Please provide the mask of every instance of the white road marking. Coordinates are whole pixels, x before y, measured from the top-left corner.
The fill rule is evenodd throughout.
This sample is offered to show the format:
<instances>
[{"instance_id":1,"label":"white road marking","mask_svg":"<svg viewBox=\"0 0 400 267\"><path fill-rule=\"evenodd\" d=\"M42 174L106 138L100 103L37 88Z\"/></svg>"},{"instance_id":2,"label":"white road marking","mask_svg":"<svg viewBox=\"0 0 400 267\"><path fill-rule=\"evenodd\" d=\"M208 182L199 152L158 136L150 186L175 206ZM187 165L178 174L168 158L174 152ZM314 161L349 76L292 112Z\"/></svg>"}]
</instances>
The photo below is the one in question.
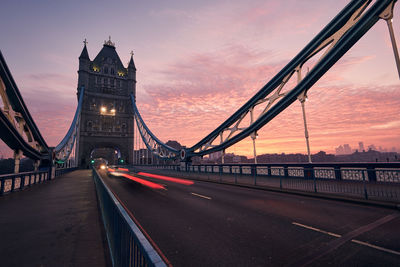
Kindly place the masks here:
<instances>
[{"instance_id":1,"label":"white road marking","mask_svg":"<svg viewBox=\"0 0 400 267\"><path fill-rule=\"evenodd\" d=\"M393 254L398 255L400 255L400 252L393 250L385 248L378 246L365 242L354 239L352 239L351 242L361 245L362 245L379 250ZM311 230L326 234L337 238L341 237L341 235L326 231L310 226L302 224L296 222L292 222L293 225L295 225Z\"/></svg>"},{"instance_id":2,"label":"white road marking","mask_svg":"<svg viewBox=\"0 0 400 267\"><path fill-rule=\"evenodd\" d=\"M292 222L292 224L308 229L323 233L328 235L333 236L339 238L337 237L341 237L341 235L340 235L326 231L313 227L298 223L294 222Z\"/></svg>"},{"instance_id":3,"label":"white road marking","mask_svg":"<svg viewBox=\"0 0 400 267\"><path fill-rule=\"evenodd\" d=\"M385 248L378 246L365 242L353 239L352 241L351 239L352 242L362 245L366 246L379 250L383 251L397 255L400 255L400 252Z\"/></svg>"},{"instance_id":4,"label":"white road marking","mask_svg":"<svg viewBox=\"0 0 400 267\"><path fill-rule=\"evenodd\" d=\"M203 195L197 194L192 192L191 194L196 196L210 200L213 198L209 197Z\"/></svg>"}]
</instances>

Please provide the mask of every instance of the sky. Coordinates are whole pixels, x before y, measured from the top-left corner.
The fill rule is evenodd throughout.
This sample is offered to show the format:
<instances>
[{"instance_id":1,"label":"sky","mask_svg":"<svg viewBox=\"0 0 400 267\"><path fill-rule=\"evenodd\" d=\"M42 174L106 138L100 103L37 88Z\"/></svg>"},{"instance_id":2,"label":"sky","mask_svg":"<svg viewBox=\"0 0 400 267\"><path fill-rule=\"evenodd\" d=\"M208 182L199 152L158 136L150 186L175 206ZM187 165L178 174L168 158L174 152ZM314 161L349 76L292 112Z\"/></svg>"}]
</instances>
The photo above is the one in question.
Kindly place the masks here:
<instances>
[{"instance_id":1,"label":"sky","mask_svg":"<svg viewBox=\"0 0 400 267\"><path fill-rule=\"evenodd\" d=\"M96 0L80 1L35 1L3 0L0 12L0 48L33 118L50 147L57 145L69 128L77 103L76 95L78 59L83 47L83 40L87 38L89 55L92 61L110 35L122 60L127 65L132 49L137 70L137 105L148 127L163 141L176 140L185 146L192 146L218 126L239 108L291 60L349 1L345 0L306 0L302 1L256 0L213 0L191 1L187 0L109 1ZM322 150L333 154L337 146L346 144L356 148L361 140L366 147L372 143L377 147L400 151L400 86L386 22L381 20L309 90L305 106L312 154ZM306 153L301 105L295 102L258 132L257 153ZM247 138L226 151L246 155L252 155L251 139ZM397 39L400 40L400 20L399 9L396 5L393 22ZM0 154L6 155L10 152L1 144Z\"/></svg>"}]
</instances>

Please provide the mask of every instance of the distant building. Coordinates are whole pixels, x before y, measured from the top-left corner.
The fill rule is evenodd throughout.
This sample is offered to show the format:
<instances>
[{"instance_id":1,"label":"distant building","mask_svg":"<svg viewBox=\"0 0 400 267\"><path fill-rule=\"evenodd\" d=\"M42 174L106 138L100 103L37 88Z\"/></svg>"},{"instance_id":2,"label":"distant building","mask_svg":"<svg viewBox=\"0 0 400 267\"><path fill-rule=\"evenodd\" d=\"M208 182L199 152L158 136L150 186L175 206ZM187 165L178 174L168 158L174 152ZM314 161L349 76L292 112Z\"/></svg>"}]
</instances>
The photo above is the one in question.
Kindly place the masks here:
<instances>
[{"instance_id":1,"label":"distant building","mask_svg":"<svg viewBox=\"0 0 400 267\"><path fill-rule=\"evenodd\" d=\"M351 154L352 152L352 150L349 144L344 144L343 149L344 147L344 154Z\"/></svg>"},{"instance_id":2,"label":"distant building","mask_svg":"<svg viewBox=\"0 0 400 267\"><path fill-rule=\"evenodd\" d=\"M365 151L364 144L363 142L359 142L358 145L359 143L359 152L364 152Z\"/></svg>"},{"instance_id":3,"label":"distant building","mask_svg":"<svg viewBox=\"0 0 400 267\"><path fill-rule=\"evenodd\" d=\"M344 150L342 145L338 146L340 147L335 148L335 151L336 155L340 155L344 154Z\"/></svg>"},{"instance_id":4,"label":"distant building","mask_svg":"<svg viewBox=\"0 0 400 267\"><path fill-rule=\"evenodd\" d=\"M222 157L222 151L219 151L212 153L209 155L209 159L212 160L217 160Z\"/></svg>"}]
</instances>

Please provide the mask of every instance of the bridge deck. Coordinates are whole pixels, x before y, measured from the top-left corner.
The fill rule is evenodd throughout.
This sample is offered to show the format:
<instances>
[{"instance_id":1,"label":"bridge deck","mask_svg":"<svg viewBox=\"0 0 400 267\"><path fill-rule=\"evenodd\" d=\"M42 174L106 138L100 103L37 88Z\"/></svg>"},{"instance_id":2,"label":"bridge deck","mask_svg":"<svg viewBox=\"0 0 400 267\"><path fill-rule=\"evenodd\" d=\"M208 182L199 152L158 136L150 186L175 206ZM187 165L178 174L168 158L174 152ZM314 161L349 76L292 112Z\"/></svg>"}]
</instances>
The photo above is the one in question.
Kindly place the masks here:
<instances>
[{"instance_id":1,"label":"bridge deck","mask_svg":"<svg viewBox=\"0 0 400 267\"><path fill-rule=\"evenodd\" d=\"M97 205L97 201L94 184L89 170L79 170L64 175L54 180L41 185L30 188L21 192L15 193L0 197L0 244L1 266L105 266L109 265L108 253L102 224Z\"/></svg>"}]
</instances>

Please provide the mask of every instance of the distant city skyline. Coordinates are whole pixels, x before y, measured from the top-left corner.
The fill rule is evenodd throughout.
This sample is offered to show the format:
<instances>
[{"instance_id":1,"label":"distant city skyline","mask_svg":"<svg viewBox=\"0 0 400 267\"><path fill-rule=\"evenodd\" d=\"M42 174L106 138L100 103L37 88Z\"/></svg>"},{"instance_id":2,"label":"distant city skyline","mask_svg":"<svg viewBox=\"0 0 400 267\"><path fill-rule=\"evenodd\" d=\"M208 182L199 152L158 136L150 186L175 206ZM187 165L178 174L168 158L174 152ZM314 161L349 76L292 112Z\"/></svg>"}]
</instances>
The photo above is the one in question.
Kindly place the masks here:
<instances>
[{"instance_id":1,"label":"distant city skyline","mask_svg":"<svg viewBox=\"0 0 400 267\"><path fill-rule=\"evenodd\" d=\"M342 144L335 148L335 154L338 155L342 155L354 153L356 151L361 152L371 150L382 152L400 152L396 147L386 148L387 147L377 146L373 145L375 144L370 144L365 147L364 143L365 142L359 141L356 148L351 148L353 147L349 144Z\"/></svg>"},{"instance_id":2,"label":"distant city skyline","mask_svg":"<svg viewBox=\"0 0 400 267\"><path fill-rule=\"evenodd\" d=\"M238 109L283 67L350 1L345 0L307 1L266 1L224 0L184 1L180 0L162 1L74 1L54 2L41 0L35 1L18 1L4 0L0 12L0 21L3 26L0 47L31 114L48 144L53 147L63 138L72 120L76 105L78 58L86 37L91 60L99 51L110 34L123 63L126 67L133 49L137 73L137 106L149 127L162 141L177 140L183 145L190 147L213 130ZM312 154L322 150L332 154L340 143L356 147L359 141L383 148L400 147L400 87L386 23L381 20L309 91L306 111ZM256 143L257 153L306 153L302 115L300 103L296 102L259 131ZM226 150L230 153L252 156L252 140L248 138ZM393 22L398 44L400 39L400 11L396 3ZM9 151L0 140L0 154L11 155Z\"/></svg>"}]
</instances>

